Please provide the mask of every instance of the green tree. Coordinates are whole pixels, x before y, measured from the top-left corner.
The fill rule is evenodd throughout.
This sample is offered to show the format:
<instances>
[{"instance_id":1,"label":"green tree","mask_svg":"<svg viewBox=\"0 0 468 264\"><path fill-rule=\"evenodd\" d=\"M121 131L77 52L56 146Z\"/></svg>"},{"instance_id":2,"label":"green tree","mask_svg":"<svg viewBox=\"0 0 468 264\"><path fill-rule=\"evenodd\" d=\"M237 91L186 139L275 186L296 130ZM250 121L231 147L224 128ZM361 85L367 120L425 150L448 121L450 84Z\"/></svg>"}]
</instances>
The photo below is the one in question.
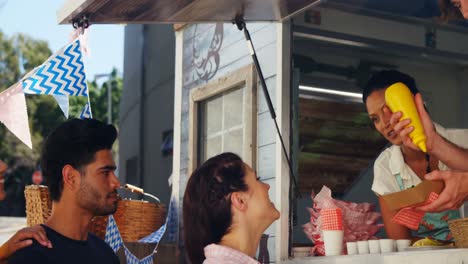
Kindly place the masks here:
<instances>
[{"instance_id":1,"label":"green tree","mask_svg":"<svg viewBox=\"0 0 468 264\"><path fill-rule=\"evenodd\" d=\"M0 214L24 214L24 209L20 208L10 213L5 213L5 203L15 203L24 199L23 191L24 185L31 184L31 175L37 166L44 138L57 126L66 120L59 106L52 96L44 95L26 95L27 108L32 139L33 149L31 150L20 141L2 124L0 124L0 159L5 161L12 170L7 179L5 186L11 199L0 204ZM0 92L8 88L17 82L27 73L47 60L52 54L46 41L37 40L23 34L17 34L9 38L0 31ZM107 82L99 87L94 81L88 84L93 117L103 121L107 120ZM115 126L118 122L119 99L122 91L122 79L114 68L111 73L113 121ZM69 100L70 105L69 118L78 117L87 101L86 97L71 96Z\"/></svg>"},{"instance_id":2,"label":"green tree","mask_svg":"<svg viewBox=\"0 0 468 264\"><path fill-rule=\"evenodd\" d=\"M89 93L93 118L106 122L108 118L107 108L108 106L108 88L109 82L111 86L112 122L118 128L120 98L122 93L123 82L122 78L118 74L117 69L114 68L109 75L110 80L103 83L99 86L96 81L88 82ZM88 99L84 97L70 97L70 117L79 117L82 110Z\"/></svg>"},{"instance_id":3,"label":"green tree","mask_svg":"<svg viewBox=\"0 0 468 264\"><path fill-rule=\"evenodd\" d=\"M36 166L39 155L41 145L44 135L48 134L54 127L64 120L63 116L57 106L53 97L42 95L27 95L26 99L28 111L30 128L33 145L33 150L31 150L21 142L2 125L0 127L0 135L1 139L0 148L0 159L4 160L12 167L19 166L19 164L32 168ZM52 53L48 46L47 42L33 39L27 35L17 34L8 39L1 31L0 34L0 62L0 81L0 92L19 81L23 74L32 70L44 62Z\"/></svg>"}]
</instances>

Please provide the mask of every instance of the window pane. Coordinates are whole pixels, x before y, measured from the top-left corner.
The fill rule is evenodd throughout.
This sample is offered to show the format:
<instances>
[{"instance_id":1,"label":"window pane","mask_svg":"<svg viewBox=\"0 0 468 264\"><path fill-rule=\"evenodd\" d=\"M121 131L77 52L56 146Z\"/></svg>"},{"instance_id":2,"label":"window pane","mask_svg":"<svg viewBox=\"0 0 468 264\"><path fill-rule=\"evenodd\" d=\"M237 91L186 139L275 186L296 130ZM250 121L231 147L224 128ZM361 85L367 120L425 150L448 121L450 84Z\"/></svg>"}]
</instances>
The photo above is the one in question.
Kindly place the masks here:
<instances>
[{"instance_id":1,"label":"window pane","mask_svg":"<svg viewBox=\"0 0 468 264\"><path fill-rule=\"evenodd\" d=\"M232 152L237 154L242 157L243 151L243 130L244 129L240 128L239 129L233 130L225 134L224 139L224 147L223 152Z\"/></svg>"},{"instance_id":2,"label":"window pane","mask_svg":"<svg viewBox=\"0 0 468 264\"><path fill-rule=\"evenodd\" d=\"M216 155L221 153L222 151L221 138L222 140L221 136L215 136L217 137L210 138L206 140L206 143L204 147L205 151L205 156L202 162L203 162L212 157Z\"/></svg>"},{"instance_id":3,"label":"window pane","mask_svg":"<svg viewBox=\"0 0 468 264\"><path fill-rule=\"evenodd\" d=\"M243 136L244 130L244 95L245 85L234 89L231 89L221 94L209 98L199 103L199 121L198 126L200 127L198 141L199 142L198 159L199 164L213 156L223 152L234 152L242 157L244 140Z\"/></svg>"},{"instance_id":4,"label":"window pane","mask_svg":"<svg viewBox=\"0 0 468 264\"><path fill-rule=\"evenodd\" d=\"M243 100L243 96L244 86L225 94L224 99L224 129L228 129L233 127L238 126L243 124L243 107L244 109Z\"/></svg>"},{"instance_id":5,"label":"window pane","mask_svg":"<svg viewBox=\"0 0 468 264\"><path fill-rule=\"evenodd\" d=\"M213 133L220 132L222 129L222 109L223 109L222 105L223 101L221 96L217 96L206 100L204 112L205 126L203 135L204 137L212 135Z\"/></svg>"}]
</instances>

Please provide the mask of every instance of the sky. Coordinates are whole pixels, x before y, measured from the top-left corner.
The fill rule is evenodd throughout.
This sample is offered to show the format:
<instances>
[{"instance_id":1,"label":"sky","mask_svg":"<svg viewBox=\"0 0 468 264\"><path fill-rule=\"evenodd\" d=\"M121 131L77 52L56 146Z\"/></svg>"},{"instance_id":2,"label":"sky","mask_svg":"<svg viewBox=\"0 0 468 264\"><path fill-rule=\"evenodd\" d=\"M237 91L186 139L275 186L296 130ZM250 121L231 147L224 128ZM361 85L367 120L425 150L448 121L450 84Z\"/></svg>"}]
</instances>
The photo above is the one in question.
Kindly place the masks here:
<instances>
[{"instance_id":1,"label":"sky","mask_svg":"<svg viewBox=\"0 0 468 264\"><path fill-rule=\"evenodd\" d=\"M9 37L16 33L25 33L36 39L44 40L48 42L49 46L53 53L67 44L70 33L73 29L72 24L63 25L59 25L56 17L56 13L67 0L0 0L0 30ZM110 73L115 66L121 74L123 67L123 55L124 25L91 25L89 35L89 42L90 56L85 58L85 69L88 81L94 80L96 74L105 74Z\"/></svg>"}]
</instances>

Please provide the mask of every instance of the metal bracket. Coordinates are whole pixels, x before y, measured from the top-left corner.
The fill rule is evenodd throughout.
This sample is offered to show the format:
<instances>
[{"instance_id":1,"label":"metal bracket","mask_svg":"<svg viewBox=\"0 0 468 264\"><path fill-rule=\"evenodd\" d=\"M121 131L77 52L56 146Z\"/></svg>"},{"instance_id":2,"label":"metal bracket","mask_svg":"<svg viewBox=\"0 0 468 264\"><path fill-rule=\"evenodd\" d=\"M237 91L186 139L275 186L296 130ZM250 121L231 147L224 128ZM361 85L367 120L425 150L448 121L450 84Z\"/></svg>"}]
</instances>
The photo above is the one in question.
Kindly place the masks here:
<instances>
[{"instance_id":1,"label":"metal bracket","mask_svg":"<svg viewBox=\"0 0 468 264\"><path fill-rule=\"evenodd\" d=\"M72 24L73 28L77 29L80 28L81 30L81 34L85 33L84 32L84 29L88 28L90 25L90 21L89 17L91 17L87 14L85 14L81 16L81 17L73 19L72 22Z\"/></svg>"}]
</instances>

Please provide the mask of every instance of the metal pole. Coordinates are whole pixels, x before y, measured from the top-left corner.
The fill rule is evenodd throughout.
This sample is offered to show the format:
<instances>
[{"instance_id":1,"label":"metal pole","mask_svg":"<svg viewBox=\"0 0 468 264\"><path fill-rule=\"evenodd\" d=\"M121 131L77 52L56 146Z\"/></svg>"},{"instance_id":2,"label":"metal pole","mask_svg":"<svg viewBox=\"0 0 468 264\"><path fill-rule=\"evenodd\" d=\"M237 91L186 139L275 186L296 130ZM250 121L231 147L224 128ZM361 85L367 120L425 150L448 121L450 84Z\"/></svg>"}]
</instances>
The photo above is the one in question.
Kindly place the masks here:
<instances>
[{"instance_id":1,"label":"metal pole","mask_svg":"<svg viewBox=\"0 0 468 264\"><path fill-rule=\"evenodd\" d=\"M108 124L112 124L112 82L111 78L112 76L110 74L108 81L108 105L107 110Z\"/></svg>"},{"instance_id":2,"label":"metal pole","mask_svg":"<svg viewBox=\"0 0 468 264\"><path fill-rule=\"evenodd\" d=\"M262 89L264 93L268 108L275 125L277 134L279 137L283 152L289 168L290 174L290 179L295 192L296 197L302 198L298 188L297 182L292 167L291 161L287 153L283 138L278 125L276 118L276 114L271 100L261 68L254 48L251 39L250 34L247 28L242 16L237 16L233 22L233 23L237 25L238 29L244 32L244 35L253 61L261 84Z\"/></svg>"}]
</instances>

